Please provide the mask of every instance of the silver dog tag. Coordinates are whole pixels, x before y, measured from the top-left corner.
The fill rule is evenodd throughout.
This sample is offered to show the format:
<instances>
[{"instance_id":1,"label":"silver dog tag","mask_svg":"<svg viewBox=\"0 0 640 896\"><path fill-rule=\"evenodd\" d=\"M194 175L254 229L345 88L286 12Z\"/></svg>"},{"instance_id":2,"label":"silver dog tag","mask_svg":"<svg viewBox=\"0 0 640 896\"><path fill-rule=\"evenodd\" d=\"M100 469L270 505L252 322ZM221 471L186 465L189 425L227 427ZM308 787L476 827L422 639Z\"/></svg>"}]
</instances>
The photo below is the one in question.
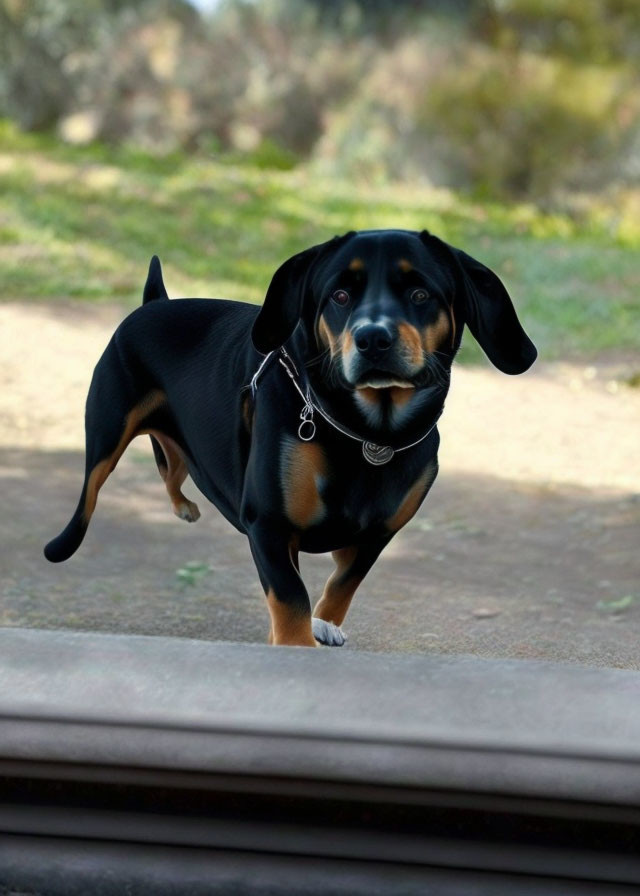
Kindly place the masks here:
<instances>
[{"instance_id":1,"label":"silver dog tag","mask_svg":"<svg viewBox=\"0 0 640 896\"><path fill-rule=\"evenodd\" d=\"M362 452L365 459L373 465L383 465L389 462L393 457L395 452L390 446L381 446L369 441L364 441L362 447Z\"/></svg>"}]
</instances>

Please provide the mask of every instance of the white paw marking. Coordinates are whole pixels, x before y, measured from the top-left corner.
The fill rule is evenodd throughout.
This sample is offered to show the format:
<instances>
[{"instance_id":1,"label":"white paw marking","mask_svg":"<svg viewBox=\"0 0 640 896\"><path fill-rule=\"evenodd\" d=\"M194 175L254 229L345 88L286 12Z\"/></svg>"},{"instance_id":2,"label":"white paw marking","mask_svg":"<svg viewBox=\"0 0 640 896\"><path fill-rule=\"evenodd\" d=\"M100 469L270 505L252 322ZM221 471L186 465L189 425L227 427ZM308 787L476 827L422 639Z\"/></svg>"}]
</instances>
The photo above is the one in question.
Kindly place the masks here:
<instances>
[{"instance_id":1,"label":"white paw marking","mask_svg":"<svg viewBox=\"0 0 640 896\"><path fill-rule=\"evenodd\" d=\"M347 639L347 635L336 625L316 617L312 617L312 630L314 638L319 642L327 646L343 646Z\"/></svg>"},{"instance_id":2,"label":"white paw marking","mask_svg":"<svg viewBox=\"0 0 640 896\"><path fill-rule=\"evenodd\" d=\"M187 501L174 507L174 512L176 516L188 522L196 522L201 516L199 509L195 503L190 501Z\"/></svg>"}]
</instances>

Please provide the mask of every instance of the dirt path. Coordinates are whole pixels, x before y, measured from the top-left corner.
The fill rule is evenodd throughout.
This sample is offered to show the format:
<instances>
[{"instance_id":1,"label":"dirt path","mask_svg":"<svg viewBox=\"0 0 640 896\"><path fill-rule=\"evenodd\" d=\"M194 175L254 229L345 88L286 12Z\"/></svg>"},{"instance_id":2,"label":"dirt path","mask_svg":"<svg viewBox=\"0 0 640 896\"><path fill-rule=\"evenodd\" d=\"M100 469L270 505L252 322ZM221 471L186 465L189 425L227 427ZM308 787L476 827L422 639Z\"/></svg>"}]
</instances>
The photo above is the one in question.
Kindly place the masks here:
<instances>
[{"instance_id":1,"label":"dirt path","mask_svg":"<svg viewBox=\"0 0 640 896\"><path fill-rule=\"evenodd\" d=\"M357 595L348 620L349 649L476 653L483 656L538 657L640 668L640 392L619 384L613 367L538 366L524 377L508 378L494 371L457 368L442 425L441 474L419 516L396 538ZM106 487L84 545L70 562L54 567L42 558L42 545L66 523L78 497L83 466L83 407L91 372L122 312L118 307L0 305L0 478L5 512L0 520L0 624L180 635L216 639L264 641L268 619L246 543L202 497L202 521L191 527L172 516L146 440L135 441ZM331 566L324 557L312 557L303 563L308 581L316 594ZM198 500L194 486L187 483L186 493Z\"/></svg>"}]
</instances>

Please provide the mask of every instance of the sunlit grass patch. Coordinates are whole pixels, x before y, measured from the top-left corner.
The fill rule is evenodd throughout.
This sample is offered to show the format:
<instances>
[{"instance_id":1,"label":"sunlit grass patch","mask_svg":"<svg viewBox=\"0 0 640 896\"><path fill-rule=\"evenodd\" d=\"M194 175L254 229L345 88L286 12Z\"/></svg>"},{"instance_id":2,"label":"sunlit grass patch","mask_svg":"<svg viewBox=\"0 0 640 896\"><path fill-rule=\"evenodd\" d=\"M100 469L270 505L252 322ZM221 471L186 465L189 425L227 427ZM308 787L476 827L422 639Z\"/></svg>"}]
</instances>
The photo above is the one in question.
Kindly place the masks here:
<instances>
[{"instance_id":1,"label":"sunlit grass patch","mask_svg":"<svg viewBox=\"0 0 640 896\"><path fill-rule=\"evenodd\" d=\"M640 267L637 256L640 228L624 218L624 228L617 230L601 205L590 213L584 202L579 216L542 211L531 204L509 205L479 201L426 185L388 184L380 186L350 183L305 167L275 170L177 153L159 157L124 148L62 146L49 137L24 136L7 126L0 126L0 275L3 299L42 300L72 297L89 300L114 298L132 306L139 303L150 255L160 254L170 295L205 295L259 302L278 264L297 251L350 229L387 228L427 229L460 246L495 269L512 294L523 321L546 358L589 357L617 348L640 349L640 329L632 323L640 317ZM465 341L461 358L475 361L481 356L470 339ZM634 209L633 198L620 208Z\"/></svg>"}]
</instances>

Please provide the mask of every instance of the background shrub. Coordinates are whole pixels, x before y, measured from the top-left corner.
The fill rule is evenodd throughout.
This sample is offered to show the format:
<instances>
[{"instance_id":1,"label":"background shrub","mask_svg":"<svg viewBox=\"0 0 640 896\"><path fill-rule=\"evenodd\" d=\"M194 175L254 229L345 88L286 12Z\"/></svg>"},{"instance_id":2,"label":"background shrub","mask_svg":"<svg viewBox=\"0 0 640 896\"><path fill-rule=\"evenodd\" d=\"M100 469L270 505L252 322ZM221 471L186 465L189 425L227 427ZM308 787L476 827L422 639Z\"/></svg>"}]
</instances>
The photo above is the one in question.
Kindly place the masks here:
<instances>
[{"instance_id":1,"label":"background shrub","mask_svg":"<svg viewBox=\"0 0 640 896\"><path fill-rule=\"evenodd\" d=\"M326 172L368 180L416 180L473 191L482 196L557 201L568 191L636 187L640 170L640 93L637 89L640 47L636 0L469 0L465 2L322 0L225 0L206 16L185 0L144 0L134 5L117 0L0 0L0 113L27 131L54 131L70 142L130 143L158 153L178 149L211 155L245 154L263 166L287 167L298 161L310 162Z\"/></svg>"}]
</instances>

